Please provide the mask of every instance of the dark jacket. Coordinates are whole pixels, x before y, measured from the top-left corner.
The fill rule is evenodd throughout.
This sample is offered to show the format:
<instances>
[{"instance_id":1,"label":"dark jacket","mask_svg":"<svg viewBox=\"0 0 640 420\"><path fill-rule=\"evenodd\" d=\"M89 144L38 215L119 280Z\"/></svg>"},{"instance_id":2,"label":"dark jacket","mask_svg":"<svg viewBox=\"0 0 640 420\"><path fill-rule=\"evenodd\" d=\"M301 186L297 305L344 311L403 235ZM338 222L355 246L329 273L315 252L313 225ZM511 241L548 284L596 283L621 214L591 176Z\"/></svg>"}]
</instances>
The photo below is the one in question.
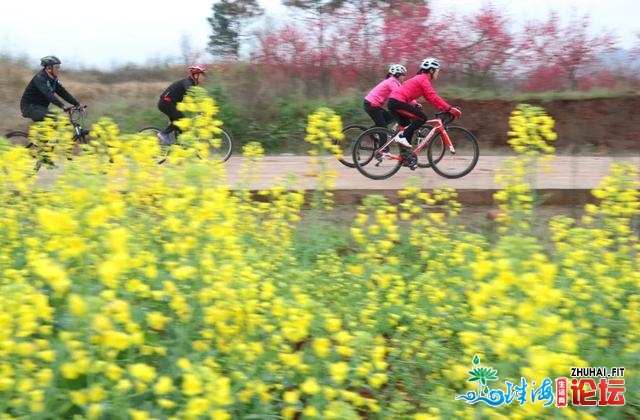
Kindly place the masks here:
<instances>
[{"instance_id":1,"label":"dark jacket","mask_svg":"<svg viewBox=\"0 0 640 420\"><path fill-rule=\"evenodd\" d=\"M189 77L187 77L174 82L166 88L160 96L159 101L162 102L169 102L175 104L182 101L188 89L194 85L193 80Z\"/></svg>"},{"instance_id":2,"label":"dark jacket","mask_svg":"<svg viewBox=\"0 0 640 420\"><path fill-rule=\"evenodd\" d=\"M80 106L79 102L61 85L57 78L50 78L43 69L34 76L25 89L20 102L20 107L22 111L33 105L38 105L47 107L52 103L63 109L64 105L54 94L56 94L69 103L75 106Z\"/></svg>"}]
</instances>

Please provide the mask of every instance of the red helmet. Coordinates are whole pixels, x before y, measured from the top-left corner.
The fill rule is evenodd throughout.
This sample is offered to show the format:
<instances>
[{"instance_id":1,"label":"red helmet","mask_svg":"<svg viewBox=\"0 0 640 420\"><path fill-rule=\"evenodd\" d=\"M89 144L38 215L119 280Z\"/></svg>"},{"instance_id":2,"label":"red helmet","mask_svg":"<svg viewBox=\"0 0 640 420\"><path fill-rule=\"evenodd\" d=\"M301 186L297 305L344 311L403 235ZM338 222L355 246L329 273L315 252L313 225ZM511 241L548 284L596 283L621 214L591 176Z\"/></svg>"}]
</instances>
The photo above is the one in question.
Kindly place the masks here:
<instances>
[{"instance_id":1,"label":"red helmet","mask_svg":"<svg viewBox=\"0 0 640 420\"><path fill-rule=\"evenodd\" d=\"M189 72L191 75L196 74L201 74L206 73L206 67L203 65L192 65L190 66L189 67Z\"/></svg>"}]
</instances>

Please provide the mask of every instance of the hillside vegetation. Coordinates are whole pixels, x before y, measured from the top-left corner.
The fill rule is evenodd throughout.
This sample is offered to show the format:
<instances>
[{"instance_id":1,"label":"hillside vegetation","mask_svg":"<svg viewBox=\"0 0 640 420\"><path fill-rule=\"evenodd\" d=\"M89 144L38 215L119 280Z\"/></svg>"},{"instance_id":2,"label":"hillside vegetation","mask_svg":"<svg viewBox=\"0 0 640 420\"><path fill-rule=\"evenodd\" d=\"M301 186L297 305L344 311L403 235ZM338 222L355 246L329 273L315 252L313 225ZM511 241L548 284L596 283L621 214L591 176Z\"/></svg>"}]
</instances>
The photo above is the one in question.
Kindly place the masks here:
<instances>
[{"instance_id":1,"label":"hillside vegetation","mask_svg":"<svg viewBox=\"0 0 640 420\"><path fill-rule=\"evenodd\" d=\"M461 89L453 86L444 73L437 89L449 102L463 107L464 115L458 123L472 130L479 138L483 146L498 149L505 147L508 116L519 102L529 101L543 105L557 121L559 138L558 147L560 152L612 153L618 151L637 150L638 126L630 124L640 104L639 90L632 84L626 84L615 90L598 90L566 92L524 93L471 88ZM368 81L343 89L332 97L309 93L306 87L307 81L304 77L291 77L275 72L264 72L261 68L245 63L230 63L212 66L204 86L220 105L220 118L236 137L236 146L258 140L269 153L304 153L303 139L307 115L319 106L329 106L342 116L344 124L351 123L371 124L362 107L362 98L371 86ZM89 105L90 123L105 115L113 118L124 132L134 132L146 125L166 125L166 119L156 108L157 97L168 84L184 75L184 68L175 66L161 66L152 69L128 67L106 72L91 70L62 70L60 80L80 101ZM16 61L6 59L0 63L0 133L10 129L26 129L31 121L20 117L19 100L24 88L37 69Z\"/></svg>"}]
</instances>

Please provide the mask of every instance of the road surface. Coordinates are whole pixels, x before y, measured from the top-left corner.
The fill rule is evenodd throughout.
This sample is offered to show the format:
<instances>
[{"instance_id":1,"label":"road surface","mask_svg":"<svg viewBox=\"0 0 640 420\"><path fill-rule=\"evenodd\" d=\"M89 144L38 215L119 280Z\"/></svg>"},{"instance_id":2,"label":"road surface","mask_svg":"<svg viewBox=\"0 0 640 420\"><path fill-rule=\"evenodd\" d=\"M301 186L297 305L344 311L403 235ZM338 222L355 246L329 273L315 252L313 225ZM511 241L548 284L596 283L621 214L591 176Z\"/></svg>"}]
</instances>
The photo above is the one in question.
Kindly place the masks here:
<instances>
[{"instance_id":1,"label":"road surface","mask_svg":"<svg viewBox=\"0 0 640 420\"><path fill-rule=\"evenodd\" d=\"M458 190L460 201L470 204L491 205L493 200L492 195L499 187L495 180L496 173L508 156L481 156L475 169L465 177L458 179L447 179L439 176L433 170L426 168L419 168L414 171L404 167L391 178L384 180L371 180L359 173L357 169L346 167L332 157L322 157L322 162L335 171L335 193L336 201L344 203L357 203L367 194L383 194L393 199L397 191L408 185L410 179L417 180L423 189L428 190L443 186L450 186ZM532 185L547 198L546 203L564 205L581 204L590 199L590 190L598 186L601 181L609 172L612 164L618 162L628 162L640 167L640 155L620 157L594 156L557 156L549 165L548 172L542 168L532 169ZM266 189L285 178L294 176L297 181L297 187L309 190L315 190L318 184L317 178L309 172L312 167L308 156L265 156L257 163L252 163L242 156L234 155L225 163L229 184L234 185L242 179L242 174L250 164L255 174L248 187L253 190ZM51 185L54 181L58 170L41 170L39 175L41 185Z\"/></svg>"}]
</instances>

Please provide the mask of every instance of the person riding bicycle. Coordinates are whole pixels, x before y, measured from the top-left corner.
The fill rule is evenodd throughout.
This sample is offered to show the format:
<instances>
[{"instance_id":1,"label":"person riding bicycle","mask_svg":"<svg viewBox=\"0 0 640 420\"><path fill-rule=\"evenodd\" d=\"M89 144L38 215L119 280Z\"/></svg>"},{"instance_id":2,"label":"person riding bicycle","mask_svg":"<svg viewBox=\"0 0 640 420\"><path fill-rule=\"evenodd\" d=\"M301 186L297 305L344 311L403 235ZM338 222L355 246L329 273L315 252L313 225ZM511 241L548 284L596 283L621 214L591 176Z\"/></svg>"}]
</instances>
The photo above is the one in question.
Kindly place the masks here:
<instances>
[{"instance_id":1,"label":"person riding bicycle","mask_svg":"<svg viewBox=\"0 0 640 420\"><path fill-rule=\"evenodd\" d=\"M397 64L392 64L389 68L386 78L380 82L368 92L364 99L364 109L373 121L375 127L385 127L391 122L396 119L384 106L393 90L400 86L406 77L407 70L403 65Z\"/></svg>"},{"instance_id":2,"label":"person riding bicycle","mask_svg":"<svg viewBox=\"0 0 640 420\"><path fill-rule=\"evenodd\" d=\"M439 96L432 85L432 80L437 80L441 66L438 60L430 57L423 60L416 75L406 81L399 87L391 93L388 102L388 108L398 120L400 126L405 128L394 137L394 141L407 148L411 148L411 142L414 131L422 126L428 119L427 115L424 113L420 104L414 103L418 98L423 97L437 109L443 111L447 111L457 118L463 114L460 109L449 105L446 101Z\"/></svg>"},{"instance_id":3,"label":"person riding bicycle","mask_svg":"<svg viewBox=\"0 0 640 420\"><path fill-rule=\"evenodd\" d=\"M66 112L70 110L71 106L66 106L57 96L76 107L81 105L62 85L59 81L58 77L61 61L58 57L51 55L41 58L41 65L43 69L37 73L33 77L26 87L21 98L20 105L21 112L23 117L32 119L35 122L44 120L46 116L50 114L49 107L51 103L61 108Z\"/></svg>"},{"instance_id":4,"label":"person riding bicycle","mask_svg":"<svg viewBox=\"0 0 640 420\"><path fill-rule=\"evenodd\" d=\"M157 105L159 110L169 118L170 122L166 128L157 134L163 145L167 145L171 144L170 134L173 132L179 132L179 128L174 125L175 121L184 117L183 113L177 109L177 104L182 101L187 92L190 87L199 85L201 75L206 73L206 68L202 65L192 65L188 67L188 76L174 82L167 87L161 94Z\"/></svg>"}]
</instances>

